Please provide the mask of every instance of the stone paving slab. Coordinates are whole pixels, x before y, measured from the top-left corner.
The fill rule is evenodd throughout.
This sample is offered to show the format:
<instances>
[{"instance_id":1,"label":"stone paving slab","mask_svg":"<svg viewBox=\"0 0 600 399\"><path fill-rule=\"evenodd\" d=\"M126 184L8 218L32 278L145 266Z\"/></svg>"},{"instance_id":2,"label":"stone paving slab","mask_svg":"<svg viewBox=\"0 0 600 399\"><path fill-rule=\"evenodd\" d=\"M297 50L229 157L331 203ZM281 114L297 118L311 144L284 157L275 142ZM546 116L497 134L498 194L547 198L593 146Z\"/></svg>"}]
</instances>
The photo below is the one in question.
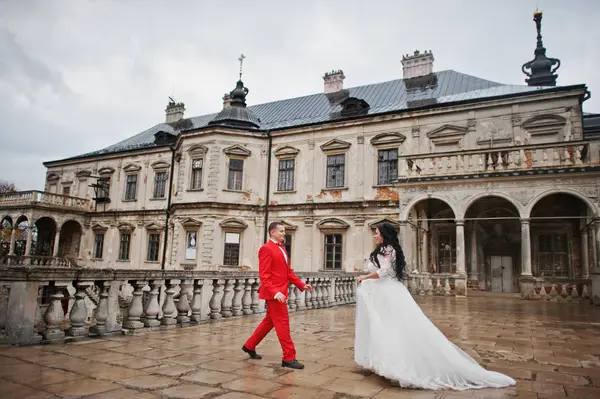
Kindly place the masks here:
<instances>
[{"instance_id":1,"label":"stone paving slab","mask_svg":"<svg viewBox=\"0 0 600 399\"><path fill-rule=\"evenodd\" d=\"M511 296L482 295L461 299L438 297L416 297L424 311L449 338L487 368L509 374L518 381L516 387L459 392L400 389L391 382L356 367L353 358L355 307L347 306L298 312L291 315L292 335L297 346L298 358L306 364L305 370L297 371L280 368L281 352L274 331L258 349L263 356L262 360L251 360L239 349L260 320L260 316L233 318L181 329L148 332L141 335L117 336L58 345L0 348L0 399L19 398L153 399L157 398L272 399L444 398L600 398L600 309L587 304L522 301Z\"/></svg>"}]
</instances>

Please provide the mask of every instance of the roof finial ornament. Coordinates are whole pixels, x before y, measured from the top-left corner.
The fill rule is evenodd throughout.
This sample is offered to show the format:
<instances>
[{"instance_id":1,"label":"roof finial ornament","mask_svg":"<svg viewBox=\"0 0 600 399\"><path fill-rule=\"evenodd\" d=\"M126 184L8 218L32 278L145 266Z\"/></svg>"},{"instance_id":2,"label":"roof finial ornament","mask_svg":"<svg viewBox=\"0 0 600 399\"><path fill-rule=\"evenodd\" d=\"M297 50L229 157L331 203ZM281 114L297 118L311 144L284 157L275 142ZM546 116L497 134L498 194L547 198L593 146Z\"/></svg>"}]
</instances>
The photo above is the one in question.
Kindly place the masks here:
<instances>
[{"instance_id":1,"label":"roof finial ornament","mask_svg":"<svg viewBox=\"0 0 600 399\"><path fill-rule=\"evenodd\" d=\"M243 61L246 57L243 55L245 54L243 54L242 53L238 59L238 60L240 63L240 69L239 76L239 80L242 80Z\"/></svg>"},{"instance_id":2,"label":"roof finial ornament","mask_svg":"<svg viewBox=\"0 0 600 399\"><path fill-rule=\"evenodd\" d=\"M536 23L537 37L537 44L534 53L534 59L526 63L522 66L522 72L529 77L525 80L529 86L556 86L556 80L558 76L555 73L560 66L560 59L548 58L546 55L546 50L543 44L541 31L542 11L537 8L533 15L533 19ZM530 69L531 72L527 72L526 69ZM556 66L552 68L555 64Z\"/></svg>"}]
</instances>

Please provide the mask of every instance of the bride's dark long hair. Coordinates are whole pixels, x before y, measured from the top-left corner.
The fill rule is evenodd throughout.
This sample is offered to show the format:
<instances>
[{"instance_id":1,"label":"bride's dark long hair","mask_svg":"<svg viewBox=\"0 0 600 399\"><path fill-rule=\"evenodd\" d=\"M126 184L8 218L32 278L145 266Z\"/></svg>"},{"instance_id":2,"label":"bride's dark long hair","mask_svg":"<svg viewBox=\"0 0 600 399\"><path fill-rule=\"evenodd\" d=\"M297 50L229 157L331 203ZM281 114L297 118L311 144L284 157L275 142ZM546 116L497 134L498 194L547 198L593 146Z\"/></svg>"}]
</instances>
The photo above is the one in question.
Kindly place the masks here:
<instances>
[{"instance_id":1,"label":"bride's dark long hair","mask_svg":"<svg viewBox=\"0 0 600 399\"><path fill-rule=\"evenodd\" d=\"M385 248L388 246L392 246L396 252L395 262L392 266L395 270L397 279L402 281L406 264L404 255L399 243L397 233L393 226L388 223L382 223L376 226L382 238L382 243L378 245L370 255L370 260L379 268L381 267L377 255L380 254L385 254Z\"/></svg>"}]
</instances>

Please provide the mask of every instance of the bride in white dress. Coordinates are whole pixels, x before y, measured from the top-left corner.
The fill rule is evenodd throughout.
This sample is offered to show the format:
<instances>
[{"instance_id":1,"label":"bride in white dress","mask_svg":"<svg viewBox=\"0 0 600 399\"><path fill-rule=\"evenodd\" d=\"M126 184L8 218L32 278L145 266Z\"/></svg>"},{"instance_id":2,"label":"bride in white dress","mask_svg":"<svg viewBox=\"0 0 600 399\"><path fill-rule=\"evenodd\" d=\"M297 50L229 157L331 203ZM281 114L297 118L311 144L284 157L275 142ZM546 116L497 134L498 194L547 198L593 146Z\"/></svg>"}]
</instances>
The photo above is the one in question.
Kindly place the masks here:
<instances>
[{"instance_id":1,"label":"bride in white dress","mask_svg":"<svg viewBox=\"0 0 600 399\"><path fill-rule=\"evenodd\" d=\"M510 386L516 383L512 378L497 372L486 370L467 354L447 339L442 333L425 315L401 281L405 265L404 256L398 242L397 234L392 225L385 223L377 227L374 237L377 247L370 256L368 267L369 274L359 276L357 280L358 286L356 291L355 362L360 366L388 379L399 382L401 387L438 390L443 389L465 390L491 387L496 388Z\"/></svg>"}]
</instances>

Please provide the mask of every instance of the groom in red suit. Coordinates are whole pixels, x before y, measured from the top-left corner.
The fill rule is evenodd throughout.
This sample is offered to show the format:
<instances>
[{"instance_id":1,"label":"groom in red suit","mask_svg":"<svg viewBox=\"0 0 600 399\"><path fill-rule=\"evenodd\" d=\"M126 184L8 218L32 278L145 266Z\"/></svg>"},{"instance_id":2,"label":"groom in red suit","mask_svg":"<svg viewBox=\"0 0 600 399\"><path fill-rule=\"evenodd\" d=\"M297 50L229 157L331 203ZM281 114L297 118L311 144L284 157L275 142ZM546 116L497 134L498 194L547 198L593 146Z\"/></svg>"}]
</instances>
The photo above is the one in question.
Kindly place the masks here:
<instances>
[{"instance_id":1,"label":"groom in red suit","mask_svg":"<svg viewBox=\"0 0 600 399\"><path fill-rule=\"evenodd\" d=\"M290 335L287 301L288 297L288 287L290 282L301 290L312 290L311 285L303 283L295 274L291 268L289 257L283 245L285 238L285 228L280 222L273 222L268 227L270 239L259 249L259 275L261 284L258 290L259 298L267 301L267 312L265 317L242 348L251 358L256 359L262 358L255 350L257 346L271 330L274 327L283 351L282 366L297 369L303 369L304 365L297 361L295 348Z\"/></svg>"}]
</instances>

